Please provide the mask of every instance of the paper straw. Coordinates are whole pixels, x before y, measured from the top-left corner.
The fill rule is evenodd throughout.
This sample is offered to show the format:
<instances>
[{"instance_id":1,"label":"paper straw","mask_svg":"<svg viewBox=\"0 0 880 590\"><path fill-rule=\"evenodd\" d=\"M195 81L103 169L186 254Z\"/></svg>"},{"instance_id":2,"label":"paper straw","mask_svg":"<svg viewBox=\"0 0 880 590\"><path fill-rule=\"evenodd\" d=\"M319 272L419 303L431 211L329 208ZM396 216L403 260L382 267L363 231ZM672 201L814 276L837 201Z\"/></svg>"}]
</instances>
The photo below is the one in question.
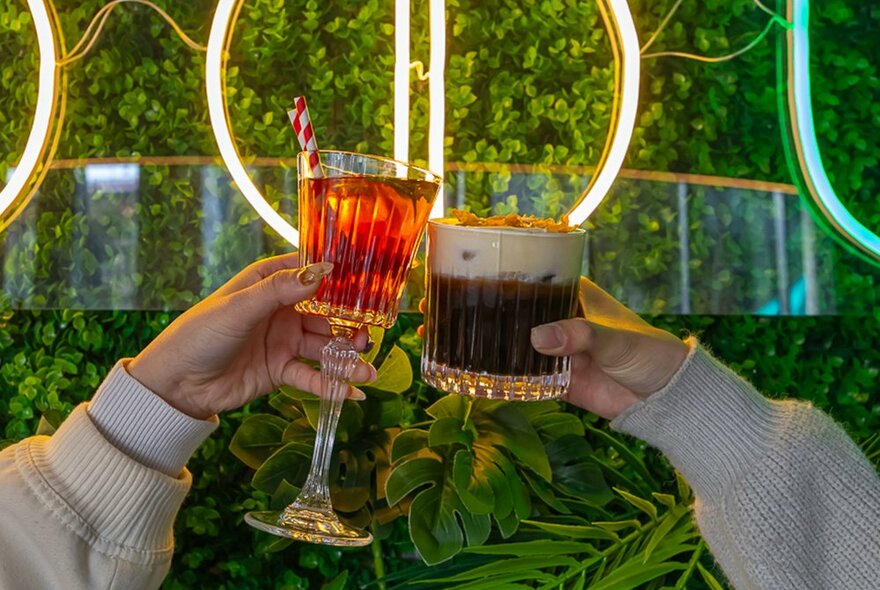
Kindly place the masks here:
<instances>
[{"instance_id":1,"label":"paper straw","mask_svg":"<svg viewBox=\"0 0 880 590\"><path fill-rule=\"evenodd\" d=\"M323 174L312 124L309 115L305 97L301 96L295 98L294 103L294 107L288 111L288 115L302 150L308 154L308 161L314 178L322 178Z\"/></svg>"}]
</instances>

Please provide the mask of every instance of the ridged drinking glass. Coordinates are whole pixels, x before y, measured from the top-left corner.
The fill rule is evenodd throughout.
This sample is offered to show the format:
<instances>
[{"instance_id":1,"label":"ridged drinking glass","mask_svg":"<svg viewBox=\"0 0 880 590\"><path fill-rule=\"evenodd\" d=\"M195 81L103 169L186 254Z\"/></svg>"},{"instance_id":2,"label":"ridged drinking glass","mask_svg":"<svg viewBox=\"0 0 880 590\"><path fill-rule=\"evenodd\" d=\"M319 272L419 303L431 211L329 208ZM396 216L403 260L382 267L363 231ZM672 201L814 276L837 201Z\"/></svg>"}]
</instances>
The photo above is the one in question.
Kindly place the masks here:
<instances>
[{"instance_id":1,"label":"ridged drinking glass","mask_svg":"<svg viewBox=\"0 0 880 590\"><path fill-rule=\"evenodd\" d=\"M570 358L547 356L536 352L530 342L530 330L538 325L574 317L577 311L585 232L579 228L568 232L556 232L543 229L485 226L461 226L454 218L428 222L426 310L421 374L425 383L446 392L495 399L530 401L559 398L566 393L570 382Z\"/></svg>"},{"instance_id":2,"label":"ridged drinking glass","mask_svg":"<svg viewBox=\"0 0 880 590\"><path fill-rule=\"evenodd\" d=\"M367 545L372 539L370 533L345 525L333 511L329 490L329 471L336 428L350 378L359 358L352 339L362 325L391 327L396 320L400 300L434 200L439 194L442 182L440 177L416 166L379 157L346 152L321 150L319 154L321 162L320 177L316 177L303 152L298 158L300 239L300 262L303 266L324 261L334 263L333 271L323 282L313 299L295 305L298 312L327 317L333 338L323 350L321 359L322 389L318 425L311 470L298 498L283 511L250 512L245 517L249 524L267 532L308 542L342 546Z\"/></svg>"}]
</instances>

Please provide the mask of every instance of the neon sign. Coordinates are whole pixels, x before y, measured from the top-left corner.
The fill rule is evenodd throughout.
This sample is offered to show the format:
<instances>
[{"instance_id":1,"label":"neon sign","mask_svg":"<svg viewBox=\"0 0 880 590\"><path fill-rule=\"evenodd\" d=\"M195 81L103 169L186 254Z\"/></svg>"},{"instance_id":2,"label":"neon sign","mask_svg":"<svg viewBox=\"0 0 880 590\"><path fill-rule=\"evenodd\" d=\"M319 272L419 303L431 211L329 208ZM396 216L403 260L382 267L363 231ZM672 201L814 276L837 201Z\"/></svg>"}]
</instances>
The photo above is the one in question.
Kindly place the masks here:
<instances>
[{"instance_id":1,"label":"neon sign","mask_svg":"<svg viewBox=\"0 0 880 590\"><path fill-rule=\"evenodd\" d=\"M50 141L50 132L56 114L58 79L58 70L56 66L56 44L53 26L47 7L43 0L27 0L37 34L39 57L36 106L31 126L22 156L12 172L6 184L0 191L0 229L6 226L27 203L28 197L19 202L18 211L4 220L7 211L11 209L20 195L30 188L29 198L39 185L39 178L35 182L34 174L42 160Z\"/></svg>"},{"instance_id":2,"label":"neon sign","mask_svg":"<svg viewBox=\"0 0 880 590\"><path fill-rule=\"evenodd\" d=\"M853 246L858 252L875 261L880 261L880 237L857 220L841 201L831 184L824 166L818 144L812 107L809 65L810 50L809 31L809 0L788 0L787 16L793 27L788 33L788 102L792 143L801 174L793 173L810 197L819 214L820 220L832 230L832 235L840 236L846 245Z\"/></svg>"}]
</instances>

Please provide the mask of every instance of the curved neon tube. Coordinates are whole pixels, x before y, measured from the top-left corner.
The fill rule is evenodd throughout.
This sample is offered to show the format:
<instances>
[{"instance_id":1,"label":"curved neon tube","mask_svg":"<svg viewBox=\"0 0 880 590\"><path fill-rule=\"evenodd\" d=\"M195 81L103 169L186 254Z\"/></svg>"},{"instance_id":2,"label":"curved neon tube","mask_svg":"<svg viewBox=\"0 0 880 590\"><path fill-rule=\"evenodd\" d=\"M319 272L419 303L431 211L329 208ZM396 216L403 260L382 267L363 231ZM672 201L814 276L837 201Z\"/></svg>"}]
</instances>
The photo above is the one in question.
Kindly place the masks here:
<instances>
[{"instance_id":1,"label":"curved neon tube","mask_svg":"<svg viewBox=\"0 0 880 590\"><path fill-rule=\"evenodd\" d=\"M809 42L809 0L790 0L790 15L793 26L791 33L791 68L794 116L794 136L798 158L809 193L827 218L847 240L875 258L880 259L880 237L862 224L852 215L836 194L827 175L821 156L818 144L812 109L809 64L810 49Z\"/></svg>"},{"instance_id":2,"label":"curved neon tube","mask_svg":"<svg viewBox=\"0 0 880 590\"><path fill-rule=\"evenodd\" d=\"M54 33L45 3L41 0L28 0L27 4L31 12L37 35L39 52L39 73L37 102L33 121L23 153L8 182L0 191L0 219L4 215L28 183L39 161L47 140L52 121L52 112L56 88L56 59Z\"/></svg>"},{"instance_id":3,"label":"curved neon tube","mask_svg":"<svg viewBox=\"0 0 880 590\"><path fill-rule=\"evenodd\" d=\"M617 91L621 93L619 115L608 155L603 164L595 173L595 180L569 213L571 224L582 225L606 196L621 168L631 140L636 118L638 103L640 75L640 51L638 39L632 16L626 0L608 0L622 47L622 65L621 86ZM609 31L613 36L616 31Z\"/></svg>"},{"instance_id":4,"label":"curved neon tube","mask_svg":"<svg viewBox=\"0 0 880 590\"><path fill-rule=\"evenodd\" d=\"M210 122L222 158L233 179L241 192L264 221L293 246L298 247L299 232L272 208L254 184L246 170L236 149L229 122L222 80L222 73L225 65L223 57L230 19L235 7L241 0L219 0L212 23L209 36L205 69L206 90Z\"/></svg>"},{"instance_id":5,"label":"curved neon tube","mask_svg":"<svg viewBox=\"0 0 880 590\"><path fill-rule=\"evenodd\" d=\"M430 0L429 10L430 26L429 105L428 169L433 173L439 175L442 180L445 174L444 144L445 126L445 76L446 40L445 0ZM444 196L441 190L434 203L430 216L432 218L443 217L445 211Z\"/></svg>"},{"instance_id":6,"label":"curved neon tube","mask_svg":"<svg viewBox=\"0 0 880 590\"><path fill-rule=\"evenodd\" d=\"M394 77L394 159L403 162L408 161L409 157L410 63L410 0L395 0L395 54Z\"/></svg>"}]
</instances>

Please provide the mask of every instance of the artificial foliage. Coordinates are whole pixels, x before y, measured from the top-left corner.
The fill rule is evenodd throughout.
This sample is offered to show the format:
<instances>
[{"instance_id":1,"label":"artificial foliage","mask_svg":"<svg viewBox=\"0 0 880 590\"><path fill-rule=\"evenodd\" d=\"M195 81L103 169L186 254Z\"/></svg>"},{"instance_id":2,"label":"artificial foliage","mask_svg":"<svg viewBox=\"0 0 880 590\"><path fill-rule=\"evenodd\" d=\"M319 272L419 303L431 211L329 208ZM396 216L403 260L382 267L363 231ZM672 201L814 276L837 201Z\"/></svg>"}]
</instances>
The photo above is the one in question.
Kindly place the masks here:
<instances>
[{"instance_id":1,"label":"artificial foliage","mask_svg":"<svg viewBox=\"0 0 880 590\"><path fill-rule=\"evenodd\" d=\"M245 511L281 505L295 494L309 463L316 402L289 388L222 417L220 428L190 462L195 485L176 523L177 551L166 588L500 587L502 583L572 588L715 588L724 583L687 513L691 492L655 452L560 402L529 405L491 403L444 396L418 380L418 315L403 315L374 353L384 375L361 404L347 403L334 462L334 501L350 521L372 528L378 539L370 548L347 550L287 543L250 530L242 521ZM50 171L34 202L0 240L5 298L0 306L0 447L56 425L95 389L116 359L134 355L177 314L256 256L287 250L235 190L214 159L195 166L148 163L140 168L138 198L108 192L84 198L82 169ZM667 187L620 181L590 222L590 276L670 331L697 334L719 357L769 395L805 398L830 413L866 446L880 425L877 272L819 236L817 265L825 308L845 315L810 318L764 318L747 315L677 316L678 217ZM608 131L612 76L608 43L595 2L449 0L448 14L446 159L460 164L513 163L576 167L594 166ZM239 151L248 164L258 157L288 158L296 148L283 113L291 96L307 94L321 147L389 154L392 149L393 2L247 0L236 23L227 75L229 112ZM164 22L143 6L125 5L114 11L92 53L68 67L66 117L56 159L216 156L204 98L204 55L186 48ZM773 37L737 60L713 65L663 58L644 60L640 112L626 167L789 182L779 126ZM877 162L880 120L876 50L880 9L871 4L831 0L813 5L813 97L822 154L837 192L866 227L880 227ZM742 207L751 195L692 188L688 194L693 305L714 313L754 309L773 294L760 291L778 270L764 266L768 209ZM0 3L0 146L0 177L5 177L24 145L35 98L35 36L23 1ZM746 44L768 19L751 0L686 1L650 50L722 55ZM517 175L504 170L465 175L465 206L480 213L520 210L558 216L586 183L585 173ZM292 221L296 216L290 163L250 167L268 200ZM214 2L157 2L196 40L205 44ZM104 1L55 1L69 50ZM414 160L426 159L427 81L413 81L411 151ZM630 2L643 43L674 2ZM413 59L428 63L427 1L413 3ZM138 256L133 266L119 255L136 229ZM83 311L95 301L149 311ZM205 215L205 194L216 200L212 220ZM798 228L798 208L791 206L785 222Z\"/></svg>"}]
</instances>

